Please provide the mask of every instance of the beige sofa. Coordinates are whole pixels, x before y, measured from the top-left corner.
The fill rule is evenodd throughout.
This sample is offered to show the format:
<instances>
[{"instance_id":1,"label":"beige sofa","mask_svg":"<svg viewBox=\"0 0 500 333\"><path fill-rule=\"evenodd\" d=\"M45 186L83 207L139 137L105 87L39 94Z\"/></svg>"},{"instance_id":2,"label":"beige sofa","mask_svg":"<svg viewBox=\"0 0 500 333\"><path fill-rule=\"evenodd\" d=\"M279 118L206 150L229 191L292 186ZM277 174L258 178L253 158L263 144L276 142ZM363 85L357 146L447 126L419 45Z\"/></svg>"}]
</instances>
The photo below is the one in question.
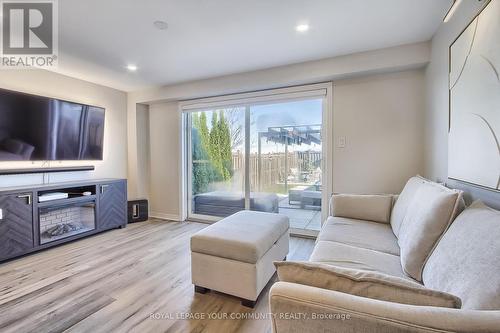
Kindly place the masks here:
<instances>
[{"instance_id":1,"label":"beige sofa","mask_svg":"<svg viewBox=\"0 0 500 333\"><path fill-rule=\"evenodd\" d=\"M324 225L308 263L277 263L279 281L272 286L270 293L273 332L500 332L500 213L477 201L465 210L461 193L418 177L412 177L398 197L387 195L334 195L331 205L331 215Z\"/></svg>"}]
</instances>

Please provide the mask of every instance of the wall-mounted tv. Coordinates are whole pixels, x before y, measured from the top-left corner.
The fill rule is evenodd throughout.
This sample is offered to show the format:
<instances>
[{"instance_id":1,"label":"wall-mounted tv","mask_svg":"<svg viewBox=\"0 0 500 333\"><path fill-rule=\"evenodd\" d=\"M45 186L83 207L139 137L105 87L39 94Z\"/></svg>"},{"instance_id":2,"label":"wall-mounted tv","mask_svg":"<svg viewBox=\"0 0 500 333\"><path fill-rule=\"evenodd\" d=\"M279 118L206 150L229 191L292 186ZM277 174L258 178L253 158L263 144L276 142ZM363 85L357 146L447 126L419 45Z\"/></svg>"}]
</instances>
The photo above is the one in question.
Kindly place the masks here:
<instances>
[{"instance_id":1,"label":"wall-mounted tv","mask_svg":"<svg viewBox=\"0 0 500 333\"><path fill-rule=\"evenodd\" d=\"M102 108L56 99L0 89L0 161L35 161L68 160L103 160L103 150L105 110Z\"/></svg>"}]
</instances>

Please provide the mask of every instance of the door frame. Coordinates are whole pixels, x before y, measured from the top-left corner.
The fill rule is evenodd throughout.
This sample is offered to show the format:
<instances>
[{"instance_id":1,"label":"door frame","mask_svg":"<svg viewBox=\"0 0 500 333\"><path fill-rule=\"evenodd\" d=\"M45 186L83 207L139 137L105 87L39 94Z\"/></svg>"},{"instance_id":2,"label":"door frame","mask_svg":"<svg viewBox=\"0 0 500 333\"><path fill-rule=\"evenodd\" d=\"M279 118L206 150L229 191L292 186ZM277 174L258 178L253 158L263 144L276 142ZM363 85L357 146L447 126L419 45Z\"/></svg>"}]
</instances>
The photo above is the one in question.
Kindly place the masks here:
<instances>
[{"instance_id":1,"label":"door frame","mask_svg":"<svg viewBox=\"0 0 500 333\"><path fill-rule=\"evenodd\" d=\"M191 112L224 107L245 107L250 104L267 104L307 99L318 97L323 99L322 132L322 181L323 185L322 192L322 225L328 215L328 203L333 191L333 156L334 152L333 113L333 82L328 82L320 83L265 90L182 101L178 105L181 116L181 129L180 166L181 180L180 191L181 199L180 207L182 220L190 220L207 223L212 223L222 219L218 217L190 214L192 206L190 195L192 189L189 163L191 162L191 130L187 115ZM303 234L304 229L291 229L292 234ZM310 232L306 230L305 235L314 237L318 232Z\"/></svg>"}]
</instances>

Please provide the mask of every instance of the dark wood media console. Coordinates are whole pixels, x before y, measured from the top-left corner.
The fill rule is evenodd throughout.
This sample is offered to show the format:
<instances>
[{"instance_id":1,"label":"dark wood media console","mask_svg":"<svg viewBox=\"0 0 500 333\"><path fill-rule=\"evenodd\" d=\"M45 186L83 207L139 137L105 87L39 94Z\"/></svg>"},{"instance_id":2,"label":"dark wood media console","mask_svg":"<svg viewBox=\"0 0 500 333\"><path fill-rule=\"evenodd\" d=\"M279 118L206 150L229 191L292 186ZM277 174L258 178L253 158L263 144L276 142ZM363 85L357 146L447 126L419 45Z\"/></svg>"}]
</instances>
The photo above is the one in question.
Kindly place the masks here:
<instances>
[{"instance_id":1,"label":"dark wood media console","mask_svg":"<svg viewBox=\"0 0 500 333\"><path fill-rule=\"evenodd\" d=\"M127 182L123 179L103 179L77 182L69 182L44 185L16 187L0 189L0 261L2 261L71 241L107 230L127 226ZM39 202L39 197L56 192L68 193L68 198Z\"/></svg>"}]
</instances>

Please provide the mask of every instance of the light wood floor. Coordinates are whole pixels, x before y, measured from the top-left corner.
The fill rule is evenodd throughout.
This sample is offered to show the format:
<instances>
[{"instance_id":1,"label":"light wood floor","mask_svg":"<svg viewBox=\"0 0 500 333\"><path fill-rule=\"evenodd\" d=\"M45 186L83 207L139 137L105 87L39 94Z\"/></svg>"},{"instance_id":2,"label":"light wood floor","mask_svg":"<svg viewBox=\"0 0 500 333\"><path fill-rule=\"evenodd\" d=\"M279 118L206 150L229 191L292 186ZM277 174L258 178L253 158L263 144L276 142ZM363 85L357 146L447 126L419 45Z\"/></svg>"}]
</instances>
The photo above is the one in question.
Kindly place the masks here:
<instances>
[{"instance_id":1,"label":"light wood floor","mask_svg":"<svg viewBox=\"0 0 500 333\"><path fill-rule=\"evenodd\" d=\"M207 225L196 223L177 223L152 220L144 223L131 224L125 229L111 231L5 263L0 264L0 332L138 332L271 332L270 321L266 316L268 312L268 291L271 283L267 286L254 310L242 306L237 298L213 292L203 295L194 293L190 278L189 237ZM306 260L312 251L314 240L291 238L289 260ZM236 317L254 312L263 314L261 320L234 320L214 319L207 316ZM188 313L206 317L203 319L182 319L183 315Z\"/></svg>"}]
</instances>

